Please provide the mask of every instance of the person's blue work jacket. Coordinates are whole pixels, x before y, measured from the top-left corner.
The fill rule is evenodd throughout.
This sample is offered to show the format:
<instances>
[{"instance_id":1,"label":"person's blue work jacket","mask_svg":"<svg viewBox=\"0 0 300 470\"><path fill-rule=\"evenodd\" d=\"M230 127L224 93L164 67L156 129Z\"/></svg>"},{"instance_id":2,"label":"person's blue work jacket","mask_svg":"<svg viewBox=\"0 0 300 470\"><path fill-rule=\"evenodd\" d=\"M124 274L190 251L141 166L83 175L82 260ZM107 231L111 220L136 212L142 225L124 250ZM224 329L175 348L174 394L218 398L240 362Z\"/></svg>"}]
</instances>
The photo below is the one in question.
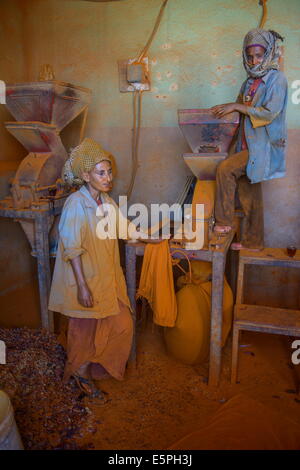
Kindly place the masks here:
<instances>
[{"instance_id":1,"label":"person's blue work jacket","mask_svg":"<svg viewBox=\"0 0 300 470\"><path fill-rule=\"evenodd\" d=\"M241 122L244 122L245 136L249 152L249 158L246 171L251 183L256 183L262 181L285 176L285 155L287 140L286 117L286 113L288 90L287 80L284 74L277 70L270 70L263 78L254 96L252 104L248 109L248 113ZM242 85L238 101L243 102L249 88L254 79L248 78ZM242 126L240 126L237 143L236 151L239 152L242 148Z\"/></svg>"}]
</instances>

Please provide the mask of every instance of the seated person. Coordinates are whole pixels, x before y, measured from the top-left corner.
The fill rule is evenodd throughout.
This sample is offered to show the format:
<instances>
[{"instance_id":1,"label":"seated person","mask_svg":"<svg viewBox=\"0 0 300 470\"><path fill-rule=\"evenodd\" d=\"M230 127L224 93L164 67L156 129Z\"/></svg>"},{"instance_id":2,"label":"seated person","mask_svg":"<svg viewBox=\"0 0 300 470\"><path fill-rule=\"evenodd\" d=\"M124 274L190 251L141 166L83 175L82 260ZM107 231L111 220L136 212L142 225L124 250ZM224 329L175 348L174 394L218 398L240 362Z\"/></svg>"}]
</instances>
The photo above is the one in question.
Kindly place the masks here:
<instances>
[{"instance_id":1,"label":"seated person","mask_svg":"<svg viewBox=\"0 0 300 470\"><path fill-rule=\"evenodd\" d=\"M248 77L241 87L237 102L218 105L210 109L218 119L235 111L240 112L241 116L235 153L219 164L216 177L217 184L215 210L216 225L214 229L216 233L228 233L233 226L235 206L235 194L237 187L240 201L245 215L241 243L232 243L232 249L262 249L264 245L264 229L262 191L260 182L285 176L286 122L286 113L288 89L286 76L279 70L279 61L280 53L278 40L284 40L277 32L260 29L253 29L245 36L243 47L243 61Z\"/></svg>"}]
</instances>

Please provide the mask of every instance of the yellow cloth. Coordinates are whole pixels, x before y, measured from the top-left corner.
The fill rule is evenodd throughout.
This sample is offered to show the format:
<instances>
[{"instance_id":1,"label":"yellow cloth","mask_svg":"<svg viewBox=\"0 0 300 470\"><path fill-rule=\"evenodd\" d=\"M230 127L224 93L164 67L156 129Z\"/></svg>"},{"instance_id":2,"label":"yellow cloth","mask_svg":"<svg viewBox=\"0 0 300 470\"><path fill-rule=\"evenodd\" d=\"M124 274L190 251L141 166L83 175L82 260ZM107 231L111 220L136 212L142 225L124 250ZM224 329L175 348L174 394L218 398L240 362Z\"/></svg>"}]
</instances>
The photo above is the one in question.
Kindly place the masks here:
<instances>
[{"instance_id":1,"label":"yellow cloth","mask_svg":"<svg viewBox=\"0 0 300 470\"><path fill-rule=\"evenodd\" d=\"M148 244L145 249L139 288L137 293L137 297L145 297L148 301L153 311L153 322L162 326L174 327L177 315L177 307L175 293L171 258L169 248L168 241L166 240L158 244Z\"/></svg>"},{"instance_id":2,"label":"yellow cloth","mask_svg":"<svg viewBox=\"0 0 300 470\"><path fill-rule=\"evenodd\" d=\"M126 284L120 263L118 242L117 238L113 239L101 239L96 236L96 230L100 218L96 214L97 209L102 210L102 206L98 206L84 185L81 189L68 197L62 212L59 227L59 243L49 301L49 309L74 318L92 318L99 319L119 314L119 308L118 299L130 308L130 304L127 294ZM84 275L94 299L94 306L90 308L83 307L77 300L77 286L70 260L80 255L81 257ZM118 208L114 201L105 193L101 193L101 198L103 203L111 204L117 210ZM118 233L118 225L115 232Z\"/></svg>"}]
</instances>

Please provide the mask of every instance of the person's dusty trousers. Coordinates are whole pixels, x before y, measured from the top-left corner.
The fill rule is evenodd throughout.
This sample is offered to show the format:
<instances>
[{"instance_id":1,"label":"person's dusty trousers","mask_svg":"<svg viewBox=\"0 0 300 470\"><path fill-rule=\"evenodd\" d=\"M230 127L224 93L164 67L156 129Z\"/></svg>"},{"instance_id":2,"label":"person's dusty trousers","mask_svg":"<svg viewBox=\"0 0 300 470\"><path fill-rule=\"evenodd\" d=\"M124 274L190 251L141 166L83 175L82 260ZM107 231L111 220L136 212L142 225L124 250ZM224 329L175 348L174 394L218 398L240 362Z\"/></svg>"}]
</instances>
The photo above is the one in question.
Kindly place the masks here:
<instances>
[{"instance_id":1,"label":"person's dusty trousers","mask_svg":"<svg viewBox=\"0 0 300 470\"><path fill-rule=\"evenodd\" d=\"M232 226L234 221L235 205L235 195L237 189L239 198L244 214L244 218L242 226L241 242L245 247L252 248L263 248L264 242L264 228L263 207L261 183L251 184L246 175L246 168L249 154L247 150L232 155L220 163L217 169L216 179L217 185L216 193L215 212L216 223L219 225L225 225Z\"/></svg>"}]
</instances>

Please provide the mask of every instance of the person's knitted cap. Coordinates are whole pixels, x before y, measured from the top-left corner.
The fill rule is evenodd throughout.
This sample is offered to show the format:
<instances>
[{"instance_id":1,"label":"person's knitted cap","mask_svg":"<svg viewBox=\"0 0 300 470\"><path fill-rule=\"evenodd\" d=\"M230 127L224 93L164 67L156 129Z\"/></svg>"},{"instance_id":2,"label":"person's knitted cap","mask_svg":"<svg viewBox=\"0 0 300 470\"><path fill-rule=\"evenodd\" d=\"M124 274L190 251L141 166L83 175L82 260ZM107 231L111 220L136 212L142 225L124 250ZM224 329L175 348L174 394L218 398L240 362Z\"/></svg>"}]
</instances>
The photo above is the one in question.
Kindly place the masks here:
<instances>
[{"instance_id":1,"label":"person's knitted cap","mask_svg":"<svg viewBox=\"0 0 300 470\"><path fill-rule=\"evenodd\" d=\"M62 179L71 186L79 186L85 183L82 177L83 173L89 173L96 165L102 161L109 161L112 165L113 158L110 153L102 148L102 146L91 138L85 138L80 144L71 151L70 155L63 168Z\"/></svg>"}]
</instances>

